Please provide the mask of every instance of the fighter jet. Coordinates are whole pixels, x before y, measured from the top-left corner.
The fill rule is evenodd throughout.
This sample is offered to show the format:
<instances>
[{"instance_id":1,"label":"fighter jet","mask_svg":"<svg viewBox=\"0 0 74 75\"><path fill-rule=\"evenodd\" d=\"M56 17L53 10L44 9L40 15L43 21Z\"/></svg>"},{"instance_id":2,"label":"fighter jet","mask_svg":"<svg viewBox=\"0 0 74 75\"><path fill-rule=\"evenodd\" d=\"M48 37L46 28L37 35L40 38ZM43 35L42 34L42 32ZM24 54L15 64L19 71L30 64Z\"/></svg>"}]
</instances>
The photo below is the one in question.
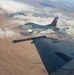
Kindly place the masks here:
<instances>
[{"instance_id":1,"label":"fighter jet","mask_svg":"<svg viewBox=\"0 0 74 75\"><path fill-rule=\"evenodd\" d=\"M46 69L48 73L48 75L74 75L74 42L63 40L56 39L52 38L49 38L45 36L38 36L36 37L24 39L14 40L13 43L24 42L22 41L34 40L30 43L33 44L34 43L41 58Z\"/></svg>"},{"instance_id":2,"label":"fighter jet","mask_svg":"<svg viewBox=\"0 0 74 75\"><path fill-rule=\"evenodd\" d=\"M27 30L27 33L40 33L44 34L53 33L56 31L60 30L57 26L58 17L55 17L55 18L52 22L51 24L43 25L36 24L31 22L29 22L21 26L15 27L15 29ZM64 31L65 31L65 29L70 29L68 28L64 28L64 29L60 29Z\"/></svg>"},{"instance_id":3,"label":"fighter jet","mask_svg":"<svg viewBox=\"0 0 74 75\"><path fill-rule=\"evenodd\" d=\"M27 33L49 33L50 32L49 29L53 29L53 31L56 31L60 29L57 27L56 28L58 17L54 17L56 18L51 22L53 23L46 25L41 25L30 22L27 23L21 26L15 27L16 29L27 30Z\"/></svg>"}]
</instances>

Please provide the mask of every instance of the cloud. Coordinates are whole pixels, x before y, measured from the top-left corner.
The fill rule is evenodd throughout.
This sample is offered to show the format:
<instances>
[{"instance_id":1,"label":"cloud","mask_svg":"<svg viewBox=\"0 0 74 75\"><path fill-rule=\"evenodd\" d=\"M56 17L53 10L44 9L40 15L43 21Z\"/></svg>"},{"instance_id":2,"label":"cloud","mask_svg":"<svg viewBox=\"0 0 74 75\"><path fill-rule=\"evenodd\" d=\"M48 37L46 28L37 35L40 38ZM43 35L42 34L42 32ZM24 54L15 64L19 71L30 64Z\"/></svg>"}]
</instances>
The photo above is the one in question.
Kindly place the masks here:
<instances>
[{"instance_id":1,"label":"cloud","mask_svg":"<svg viewBox=\"0 0 74 75\"><path fill-rule=\"evenodd\" d=\"M57 27L61 29L68 28L70 28L64 31L58 32L56 33L59 38L66 39L73 39L74 37L74 19L70 17L66 16L65 16L61 13L54 13L51 15L50 13L50 17L42 17L28 16L22 16L18 15L13 17L16 18L14 19L19 18L19 21L17 20L17 23L20 23L22 25L26 23L27 22L32 22L43 25L46 25L51 23L55 17L56 16L60 17L59 18L58 22L57 23ZM53 14L53 18L52 16ZM54 16L54 14L55 14L55 15ZM15 22L16 22L16 21L15 21Z\"/></svg>"},{"instance_id":2,"label":"cloud","mask_svg":"<svg viewBox=\"0 0 74 75\"><path fill-rule=\"evenodd\" d=\"M51 22L54 18L50 17L37 17L30 15L26 16L20 15L15 15L14 18L15 20L10 21L10 25L11 24L15 23L13 24L17 23L22 25L26 23L27 22L31 22L43 25L50 24Z\"/></svg>"},{"instance_id":3,"label":"cloud","mask_svg":"<svg viewBox=\"0 0 74 75\"><path fill-rule=\"evenodd\" d=\"M50 24L54 18L54 17L58 16L59 18L57 25L58 28L59 26L60 30L62 28L69 27L69 29L65 31L65 33L73 37L74 37L74 30L73 32L74 26L74 18L66 16L67 15L62 14L62 12L60 13L57 8L56 10L55 8L53 9L47 7L46 9L46 7L42 9L38 8L36 8L27 4L12 0L1 0L0 3L0 8L4 10L1 10L0 13L1 13L5 12L4 11L10 14L12 14L12 13L14 14L13 18L15 19L9 22L9 24L12 24L10 25L17 23L21 25L25 24L27 22L32 22L43 25ZM8 30L3 31L5 30L0 30L1 34L0 32L0 35L4 34L2 35L7 36L8 34ZM17 14L19 15L15 14L14 13L19 13L17 12L21 12L25 13L25 15ZM57 0L53 0L51 1L57 2ZM13 34L11 31L10 32ZM59 32L58 34L60 35ZM63 34L62 35L63 37Z\"/></svg>"},{"instance_id":4,"label":"cloud","mask_svg":"<svg viewBox=\"0 0 74 75\"><path fill-rule=\"evenodd\" d=\"M25 3L17 2L19 1L9 0L1 0L0 3L0 8L4 10L5 12L10 13L14 13L26 11L31 11L29 12L34 11L36 11L33 9L35 8Z\"/></svg>"},{"instance_id":5,"label":"cloud","mask_svg":"<svg viewBox=\"0 0 74 75\"><path fill-rule=\"evenodd\" d=\"M13 32L15 31L10 30L6 28L4 30L0 28L0 38L11 37L18 36L20 34Z\"/></svg>"},{"instance_id":6,"label":"cloud","mask_svg":"<svg viewBox=\"0 0 74 75\"><path fill-rule=\"evenodd\" d=\"M56 0L52 0L50 1L57 2L57 0Z\"/></svg>"},{"instance_id":7,"label":"cloud","mask_svg":"<svg viewBox=\"0 0 74 75\"><path fill-rule=\"evenodd\" d=\"M27 16L19 15L15 15L14 18L15 20L10 21L9 25L12 24L12 25L16 23L17 23L21 25L23 25L27 22L31 22L43 25L46 25L51 23L55 17L56 16L60 17L59 18L58 22L57 23L57 27L61 28L59 29L66 28L70 28L64 31L58 32L56 33L59 38L63 39L67 39L74 40L74 18L73 18L66 16L62 15L64 14L59 13L55 13L55 16L54 14L50 15L50 17L36 17L32 15ZM3 33L2 31L3 35L7 37L7 34L8 32L5 34L4 30ZM12 31L11 33L13 33ZM53 18L52 16L53 15ZM14 35L13 34L13 36L14 36Z\"/></svg>"},{"instance_id":8,"label":"cloud","mask_svg":"<svg viewBox=\"0 0 74 75\"><path fill-rule=\"evenodd\" d=\"M68 4L66 4L66 6L71 8L72 6Z\"/></svg>"}]
</instances>

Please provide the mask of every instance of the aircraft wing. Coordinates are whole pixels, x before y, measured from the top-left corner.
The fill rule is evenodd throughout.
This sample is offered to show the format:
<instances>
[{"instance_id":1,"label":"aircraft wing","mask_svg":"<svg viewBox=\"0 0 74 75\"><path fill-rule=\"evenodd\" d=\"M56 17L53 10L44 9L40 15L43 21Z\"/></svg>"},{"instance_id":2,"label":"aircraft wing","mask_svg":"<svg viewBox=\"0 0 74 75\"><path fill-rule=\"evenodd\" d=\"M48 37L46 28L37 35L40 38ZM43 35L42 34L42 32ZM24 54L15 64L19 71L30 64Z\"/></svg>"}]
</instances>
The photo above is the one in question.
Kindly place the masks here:
<instances>
[{"instance_id":1,"label":"aircraft wing","mask_svg":"<svg viewBox=\"0 0 74 75\"><path fill-rule=\"evenodd\" d=\"M48 73L48 74L53 75L74 75L74 43L70 42L71 41L67 42L69 41L64 41L56 39L48 38L45 36L39 36L41 37L37 37L26 39L16 40L12 41L15 43L23 41L32 40L34 41L31 43L34 43L41 58L43 62Z\"/></svg>"}]
</instances>

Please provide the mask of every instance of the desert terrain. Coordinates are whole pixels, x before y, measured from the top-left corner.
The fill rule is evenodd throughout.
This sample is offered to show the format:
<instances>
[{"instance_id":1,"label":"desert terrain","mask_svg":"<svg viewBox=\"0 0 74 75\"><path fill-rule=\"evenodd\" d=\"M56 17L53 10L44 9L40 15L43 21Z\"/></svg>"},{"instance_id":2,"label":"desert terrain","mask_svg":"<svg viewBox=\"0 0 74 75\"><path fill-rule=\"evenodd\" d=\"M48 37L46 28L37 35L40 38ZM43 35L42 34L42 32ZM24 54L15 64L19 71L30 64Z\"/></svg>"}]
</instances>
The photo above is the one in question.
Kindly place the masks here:
<instances>
[{"instance_id":1,"label":"desert terrain","mask_svg":"<svg viewBox=\"0 0 74 75\"><path fill-rule=\"evenodd\" d=\"M8 38L4 39L0 39L0 75L48 75L44 66L37 51L36 52L36 48L35 48L34 44L31 44L31 41L23 42L15 44L13 43L12 42L13 39L11 38Z\"/></svg>"},{"instance_id":2,"label":"desert terrain","mask_svg":"<svg viewBox=\"0 0 74 75\"><path fill-rule=\"evenodd\" d=\"M46 70L38 53L34 45L35 44L31 44L32 40L30 41L22 42L14 44L16 43L12 43L13 40L23 38L27 38L26 36L20 35L21 36L8 37L0 38L0 75L48 75ZM11 19L9 19L2 15L0 15L0 18L2 18L0 22L0 28L3 29L7 27L10 28L10 27L13 28L11 27L16 25L9 26L11 25L3 25L6 23L10 20Z\"/></svg>"}]
</instances>

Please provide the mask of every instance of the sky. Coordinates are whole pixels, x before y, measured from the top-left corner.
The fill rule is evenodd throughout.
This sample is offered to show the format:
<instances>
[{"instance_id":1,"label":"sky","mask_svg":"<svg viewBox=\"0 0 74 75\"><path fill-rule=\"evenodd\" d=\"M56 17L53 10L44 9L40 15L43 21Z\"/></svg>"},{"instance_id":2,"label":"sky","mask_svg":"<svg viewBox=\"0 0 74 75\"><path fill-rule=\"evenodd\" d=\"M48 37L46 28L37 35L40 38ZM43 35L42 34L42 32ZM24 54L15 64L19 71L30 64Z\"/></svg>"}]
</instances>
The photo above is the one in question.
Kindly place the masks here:
<instances>
[{"instance_id":1,"label":"sky","mask_svg":"<svg viewBox=\"0 0 74 75\"><path fill-rule=\"evenodd\" d=\"M65 3L74 4L74 0L61 0L59 1L64 3L65 1Z\"/></svg>"},{"instance_id":2,"label":"sky","mask_svg":"<svg viewBox=\"0 0 74 75\"><path fill-rule=\"evenodd\" d=\"M58 3L67 4L74 6L74 0L48 0L51 1Z\"/></svg>"}]
</instances>

